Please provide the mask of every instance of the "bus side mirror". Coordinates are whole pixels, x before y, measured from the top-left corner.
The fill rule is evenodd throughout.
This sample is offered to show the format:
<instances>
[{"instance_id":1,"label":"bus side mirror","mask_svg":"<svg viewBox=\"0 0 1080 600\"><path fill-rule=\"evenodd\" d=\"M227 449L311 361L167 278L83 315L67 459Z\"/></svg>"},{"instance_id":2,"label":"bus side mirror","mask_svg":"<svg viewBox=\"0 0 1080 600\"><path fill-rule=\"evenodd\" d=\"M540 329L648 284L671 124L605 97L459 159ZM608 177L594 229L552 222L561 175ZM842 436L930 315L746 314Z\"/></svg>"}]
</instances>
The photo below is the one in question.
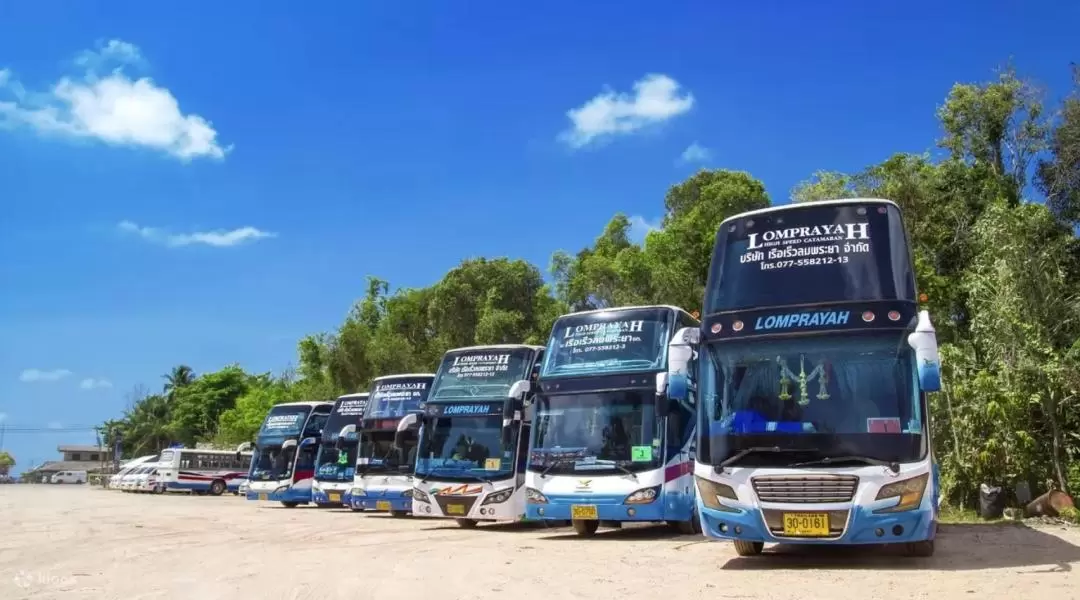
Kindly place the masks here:
<instances>
[{"instance_id":1,"label":"bus side mirror","mask_svg":"<svg viewBox=\"0 0 1080 600\"><path fill-rule=\"evenodd\" d=\"M301 448L313 445L315 445L318 441L316 437L307 437L302 440L299 445Z\"/></svg>"},{"instance_id":2,"label":"bus side mirror","mask_svg":"<svg viewBox=\"0 0 1080 600\"><path fill-rule=\"evenodd\" d=\"M935 330L931 322L928 311L922 310L918 312L916 328L908 337L907 341L915 352L916 367L921 389L926 392L935 392L940 391L941 384L940 377L940 357Z\"/></svg>"},{"instance_id":3,"label":"bus side mirror","mask_svg":"<svg viewBox=\"0 0 1080 600\"><path fill-rule=\"evenodd\" d=\"M668 391L669 387L668 382L668 373L658 373L656 376L656 392L654 398L654 408L655 412L658 417L663 417L668 415L670 405Z\"/></svg>"},{"instance_id":4,"label":"bus side mirror","mask_svg":"<svg viewBox=\"0 0 1080 600\"><path fill-rule=\"evenodd\" d=\"M253 444L250 442L245 442L238 445L236 449L235 455L237 460L239 460L244 452L251 451Z\"/></svg>"},{"instance_id":5,"label":"bus side mirror","mask_svg":"<svg viewBox=\"0 0 1080 600\"><path fill-rule=\"evenodd\" d=\"M410 428L414 428L418 422L418 415L415 413L410 413L402 418L399 422L394 435L393 446L396 449L400 450L404 448L404 442L405 434Z\"/></svg>"},{"instance_id":6,"label":"bus side mirror","mask_svg":"<svg viewBox=\"0 0 1080 600\"><path fill-rule=\"evenodd\" d=\"M665 394L664 408L662 413L658 407L658 415L666 414L668 405L666 399L671 399L683 404L687 404L689 397L689 373L696 349L700 342L700 329L696 327L683 327L675 333L668 345L668 372L657 374L657 395Z\"/></svg>"},{"instance_id":7,"label":"bus side mirror","mask_svg":"<svg viewBox=\"0 0 1080 600\"><path fill-rule=\"evenodd\" d=\"M286 451L297 447L297 441L294 439L290 439L283 442L281 446L281 451L282 453Z\"/></svg>"},{"instance_id":8,"label":"bus side mirror","mask_svg":"<svg viewBox=\"0 0 1080 600\"><path fill-rule=\"evenodd\" d=\"M335 448L340 450L343 446L346 439L350 436L354 436L356 432L356 424L350 424L343 427L339 433L335 441Z\"/></svg>"}]
</instances>

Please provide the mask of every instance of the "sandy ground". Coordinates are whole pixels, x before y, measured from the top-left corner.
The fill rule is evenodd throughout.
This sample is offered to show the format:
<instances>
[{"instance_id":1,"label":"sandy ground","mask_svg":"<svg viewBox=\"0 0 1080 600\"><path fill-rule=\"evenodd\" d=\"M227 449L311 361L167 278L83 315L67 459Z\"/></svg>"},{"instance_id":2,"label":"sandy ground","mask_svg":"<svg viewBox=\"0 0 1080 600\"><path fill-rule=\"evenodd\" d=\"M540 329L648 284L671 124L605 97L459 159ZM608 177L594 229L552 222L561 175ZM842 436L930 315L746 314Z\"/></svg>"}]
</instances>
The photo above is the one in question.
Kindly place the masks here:
<instances>
[{"instance_id":1,"label":"sandy ground","mask_svg":"<svg viewBox=\"0 0 1080 600\"><path fill-rule=\"evenodd\" d=\"M620 599L775 598L1080 598L1080 529L1009 526L944 526L934 558L913 560L881 548L846 548L768 547L763 557L737 558L729 544L670 534L664 527L638 527L603 531L594 539L579 539L570 530L517 526L484 526L468 532L449 522L357 514L344 510L282 507L248 502L240 498L136 495L77 486L0 485L0 599L98 598L220 598L421 599Z\"/></svg>"}]
</instances>

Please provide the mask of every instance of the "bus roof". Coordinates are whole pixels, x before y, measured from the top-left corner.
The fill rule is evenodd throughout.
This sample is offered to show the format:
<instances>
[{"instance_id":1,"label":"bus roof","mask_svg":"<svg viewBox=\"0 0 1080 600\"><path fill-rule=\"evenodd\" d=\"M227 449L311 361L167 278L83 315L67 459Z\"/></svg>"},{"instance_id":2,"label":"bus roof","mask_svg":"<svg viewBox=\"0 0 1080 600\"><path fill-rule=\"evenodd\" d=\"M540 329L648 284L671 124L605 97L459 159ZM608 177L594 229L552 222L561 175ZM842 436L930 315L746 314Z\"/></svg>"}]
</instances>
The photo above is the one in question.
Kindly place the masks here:
<instances>
[{"instance_id":1,"label":"bus roof","mask_svg":"<svg viewBox=\"0 0 1080 600\"><path fill-rule=\"evenodd\" d=\"M488 345L479 345L457 348L448 350L447 353L487 349L518 349L522 348L536 350L544 350L543 346L524 344L492 344Z\"/></svg>"},{"instance_id":2,"label":"bus roof","mask_svg":"<svg viewBox=\"0 0 1080 600\"><path fill-rule=\"evenodd\" d=\"M369 392L356 392L358 393L345 394L338 397L337 399L347 398L366 397L370 396Z\"/></svg>"},{"instance_id":3,"label":"bus roof","mask_svg":"<svg viewBox=\"0 0 1080 600\"><path fill-rule=\"evenodd\" d=\"M899 209L899 207L894 201L878 198L857 198L825 200L797 203L792 203L768 207L744 212L728 217L721 222L721 226L727 222L757 215L790 210L803 207L836 205L841 204L849 204L855 202L874 204L887 204Z\"/></svg>"},{"instance_id":4,"label":"bus roof","mask_svg":"<svg viewBox=\"0 0 1080 600\"><path fill-rule=\"evenodd\" d=\"M282 403L274 405L274 407L283 406L309 406L311 407L325 405L332 405L334 401L301 401L299 402L290 402Z\"/></svg>"},{"instance_id":5,"label":"bus roof","mask_svg":"<svg viewBox=\"0 0 1080 600\"><path fill-rule=\"evenodd\" d=\"M389 375L377 377L372 379L372 382L388 380L392 379L396 379L418 377L430 377L434 378L436 374L430 373L410 373L406 374L401 374Z\"/></svg>"},{"instance_id":6,"label":"bus roof","mask_svg":"<svg viewBox=\"0 0 1080 600\"><path fill-rule=\"evenodd\" d=\"M567 316L606 312L615 312L639 309L660 308L673 310L677 312L682 312L689 315L690 312L682 308L671 305L636 305L632 306L624 306L608 308L586 310L563 314L559 318Z\"/></svg>"}]
</instances>

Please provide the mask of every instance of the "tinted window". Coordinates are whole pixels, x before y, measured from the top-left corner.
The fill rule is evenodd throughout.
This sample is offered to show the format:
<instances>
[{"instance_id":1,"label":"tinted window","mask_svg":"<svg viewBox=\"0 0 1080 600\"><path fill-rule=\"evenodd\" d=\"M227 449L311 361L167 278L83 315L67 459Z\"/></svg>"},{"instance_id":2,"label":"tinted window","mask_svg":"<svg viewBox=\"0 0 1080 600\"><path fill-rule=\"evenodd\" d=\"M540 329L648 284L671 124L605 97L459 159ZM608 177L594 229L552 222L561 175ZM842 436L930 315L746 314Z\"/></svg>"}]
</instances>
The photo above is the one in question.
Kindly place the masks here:
<instances>
[{"instance_id":1,"label":"tinted window","mask_svg":"<svg viewBox=\"0 0 1080 600\"><path fill-rule=\"evenodd\" d=\"M327 440L336 440L342 428L353 423L358 426L366 410L368 399L368 395L351 395L338 398L323 429L323 437Z\"/></svg>"},{"instance_id":2,"label":"tinted window","mask_svg":"<svg viewBox=\"0 0 1080 600\"><path fill-rule=\"evenodd\" d=\"M907 243L899 211L895 206L876 203L855 203L840 205L808 206L750 216L724 223L718 233L708 286L705 310L707 314L748 308L837 302L897 299L914 301L914 282Z\"/></svg>"},{"instance_id":3,"label":"tinted window","mask_svg":"<svg viewBox=\"0 0 1080 600\"><path fill-rule=\"evenodd\" d=\"M379 380L374 383L365 415L365 419L395 417L400 417L410 412L418 411L420 405L427 397L433 378L432 376L420 376L416 377L407 377Z\"/></svg>"},{"instance_id":4,"label":"tinted window","mask_svg":"<svg viewBox=\"0 0 1080 600\"><path fill-rule=\"evenodd\" d=\"M639 309L600 311L562 316L555 324L545 353L541 376L550 377L658 370L664 365L672 311L664 308L644 308Z\"/></svg>"},{"instance_id":5,"label":"tinted window","mask_svg":"<svg viewBox=\"0 0 1080 600\"><path fill-rule=\"evenodd\" d=\"M311 408L307 406L283 406L279 405L272 408L263 424L259 436L295 436L300 434Z\"/></svg>"},{"instance_id":6,"label":"tinted window","mask_svg":"<svg viewBox=\"0 0 1080 600\"><path fill-rule=\"evenodd\" d=\"M464 351L448 352L444 357L436 378L432 394L433 399L468 398L473 397L505 397L513 383L524 378L533 352L527 349L487 348Z\"/></svg>"}]
</instances>

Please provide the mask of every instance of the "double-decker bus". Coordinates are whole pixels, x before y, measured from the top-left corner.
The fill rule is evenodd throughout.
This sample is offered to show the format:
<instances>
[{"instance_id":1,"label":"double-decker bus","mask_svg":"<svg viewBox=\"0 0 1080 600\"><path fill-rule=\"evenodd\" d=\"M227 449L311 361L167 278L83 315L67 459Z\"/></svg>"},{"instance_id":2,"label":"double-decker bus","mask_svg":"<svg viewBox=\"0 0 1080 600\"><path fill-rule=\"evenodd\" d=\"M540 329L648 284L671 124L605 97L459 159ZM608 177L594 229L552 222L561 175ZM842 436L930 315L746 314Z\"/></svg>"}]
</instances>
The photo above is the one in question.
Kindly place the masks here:
<instances>
[{"instance_id":1,"label":"double-decker bus","mask_svg":"<svg viewBox=\"0 0 1080 600\"><path fill-rule=\"evenodd\" d=\"M365 392L341 396L337 399L323 430L317 455L313 487L313 500L317 505L326 507L349 506L357 456L358 438L357 428L361 421L367 405L369 394Z\"/></svg>"},{"instance_id":2,"label":"double-decker bus","mask_svg":"<svg viewBox=\"0 0 1080 600\"><path fill-rule=\"evenodd\" d=\"M333 405L328 402L295 402L275 405L268 414L256 436L248 481L247 500L276 501L290 508L312 502L312 486L318 442ZM252 444L247 442L238 447L237 454L252 449Z\"/></svg>"},{"instance_id":3,"label":"double-decker bus","mask_svg":"<svg viewBox=\"0 0 1080 600\"><path fill-rule=\"evenodd\" d=\"M536 392L532 447L526 476L527 514L529 519L570 520L578 535L594 535L602 522L618 528L625 521L667 522L685 533L696 532L694 490L691 475L695 407L693 393L683 393L681 399L672 401L667 392L669 371L688 373L689 358L681 347L669 357L669 343L682 344L671 337L676 330L698 327L699 321L684 310L670 306L645 306L590 311L561 316L555 323L545 351Z\"/></svg>"},{"instance_id":4,"label":"double-decker bus","mask_svg":"<svg viewBox=\"0 0 1080 600\"><path fill-rule=\"evenodd\" d=\"M932 457L926 393L940 389L937 340L927 311L919 309L911 252L898 205L881 199L846 199L775 207L736 215L720 224L704 302L703 324L694 341L698 343L699 431L695 477L703 529L708 538L733 540L738 555L758 555L766 543L906 544L907 553L923 557L933 554L937 520L938 475Z\"/></svg>"},{"instance_id":5,"label":"double-decker bus","mask_svg":"<svg viewBox=\"0 0 1080 600\"><path fill-rule=\"evenodd\" d=\"M422 404L428 396L435 374L401 374L375 378L371 384L369 400L360 425L356 467L350 498L350 507L356 510L371 510L390 513L394 516L407 516L412 510L413 474L416 460L418 419Z\"/></svg>"},{"instance_id":6,"label":"double-decker bus","mask_svg":"<svg viewBox=\"0 0 1080 600\"><path fill-rule=\"evenodd\" d=\"M524 475L528 454L531 420L531 391L544 347L514 344L479 346L450 350L444 355L423 412L412 496L413 516L454 518L461 527L474 528L479 521L517 521L525 517Z\"/></svg>"},{"instance_id":7,"label":"double-decker bus","mask_svg":"<svg viewBox=\"0 0 1080 600\"><path fill-rule=\"evenodd\" d=\"M164 491L173 492L185 491L199 495L209 494L217 496L227 491L237 494L241 484L247 477L252 457L252 452L237 453L226 450L212 450L185 448L162 449L157 462L158 484Z\"/></svg>"}]
</instances>

